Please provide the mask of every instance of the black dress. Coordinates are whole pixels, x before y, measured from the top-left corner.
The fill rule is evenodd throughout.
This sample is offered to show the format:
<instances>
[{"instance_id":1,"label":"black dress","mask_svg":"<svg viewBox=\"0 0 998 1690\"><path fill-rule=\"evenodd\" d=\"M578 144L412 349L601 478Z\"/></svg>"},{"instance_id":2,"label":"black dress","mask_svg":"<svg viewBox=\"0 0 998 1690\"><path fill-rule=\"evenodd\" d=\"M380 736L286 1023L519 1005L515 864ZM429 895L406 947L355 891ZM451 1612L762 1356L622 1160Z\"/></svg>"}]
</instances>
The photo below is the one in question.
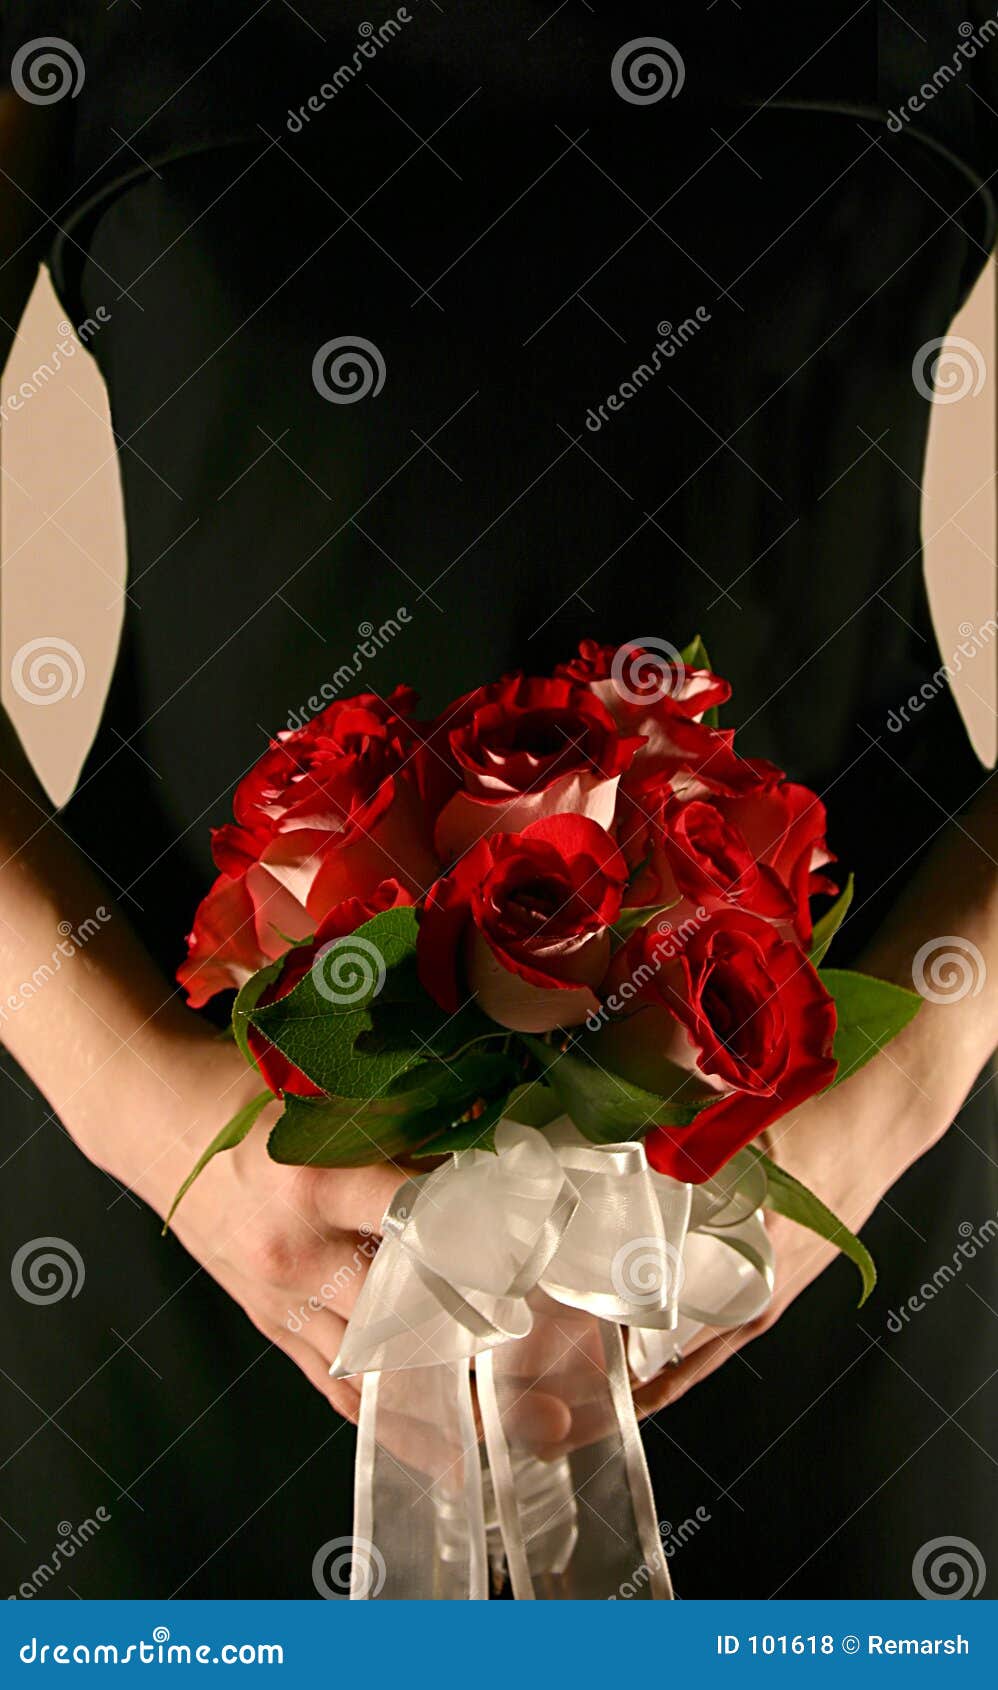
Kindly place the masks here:
<instances>
[{"instance_id":1,"label":"black dress","mask_svg":"<svg viewBox=\"0 0 998 1690\"><path fill-rule=\"evenodd\" d=\"M193 909L209 883L208 826L226 819L232 785L264 746L393 617L400 629L360 662L359 685L383 691L404 677L432 710L488 674L551 669L581 638L706 637L716 667L733 682L744 751L769 756L828 796L833 846L860 884L848 942L860 946L944 822L985 779L946 691L901 733L886 720L938 667L919 556L919 489L931 395L911 367L944 332L991 249L998 151L998 56L977 3L850 7L778 20L774 4L705 8L698 22L652 4L553 5L547 0L373 8L364 0L126 6L7 5L4 61L41 34L70 40L86 73L71 101L73 158L49 261L67 316L102 324L89 341L109 388L126 505L130 581L122 643L103 723L62 823L96 861L167 972L177 967ZM45 1595L311 1597L313 1553L349 1528L353 1434L144 1209L84 1160L20 1073L7 1063L0 1199L7 1252L40 1235L71 1239L88 1266L82 1295L39 1309L2 1287L0 1556L11 1593L52 1548L60 1522L112 1516ZM900 1182L865 1231L883 1273L878 1296L857 1316L852 1268L839 1261L749 1350L645 1429L664 1528L702 1515L671 1567L682 1596L910 1596L912 1556L931 1538L959 1534L995 1568L998 1251L984 1249L898 1334L887 1319L998 1207L995 1102L985 1081L944 1141ZM341 404L330 341L359 342L363 393ZM917 91L963 44L969 49L927 99ZM650 74L623 46L654 36Z\"/></svg>"}]
</instances>

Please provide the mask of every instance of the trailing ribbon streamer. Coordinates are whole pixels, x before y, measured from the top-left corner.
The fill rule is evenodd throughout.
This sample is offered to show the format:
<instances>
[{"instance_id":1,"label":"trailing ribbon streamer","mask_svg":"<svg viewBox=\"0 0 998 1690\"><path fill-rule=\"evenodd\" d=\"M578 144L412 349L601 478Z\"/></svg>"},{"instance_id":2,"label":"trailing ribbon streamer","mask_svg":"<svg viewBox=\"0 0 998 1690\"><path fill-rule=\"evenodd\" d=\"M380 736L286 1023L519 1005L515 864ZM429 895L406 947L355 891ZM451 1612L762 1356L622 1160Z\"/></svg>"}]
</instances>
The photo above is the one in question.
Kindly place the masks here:
<instances>
[{"instance_id":1,"label":"trailing ribbon streamer","mask_svg":"<svg viewBox=\"0 0 998 1690\"><path fill-rule=\"evenodd\" d=\"M643 1381L658 1372L700 1325L736 1325L761 1313L772 1292L772 1254L758 1210L766 1180L752 1158L736 1158L715 1180L695 1188L654 1173L639 1142L594 1146L565 1118L541 1130L505 1120L495 1130L495 1152L465 1151L397 1190L383 1221L383 1239L351 1318L331 1376L364 1375L357 1450L352 1597L482 1599L507 1567L515 1598L606 1598L623 1584L652 1600L672 1595L627 1370ZM385 1576L373 1588L368 1566L374 1549Z\"/></svg>"}]
</instances>

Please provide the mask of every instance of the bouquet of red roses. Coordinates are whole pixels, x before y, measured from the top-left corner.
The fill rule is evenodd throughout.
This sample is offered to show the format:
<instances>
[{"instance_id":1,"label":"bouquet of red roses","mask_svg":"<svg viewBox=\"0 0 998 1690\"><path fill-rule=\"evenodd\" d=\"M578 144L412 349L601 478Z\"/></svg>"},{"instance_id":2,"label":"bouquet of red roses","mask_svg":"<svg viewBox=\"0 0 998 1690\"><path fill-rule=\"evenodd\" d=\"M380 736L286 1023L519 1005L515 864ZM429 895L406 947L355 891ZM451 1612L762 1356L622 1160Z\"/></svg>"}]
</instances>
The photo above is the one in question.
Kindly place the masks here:
<instances>
[{"instance_id":1,"label":"bouquet of red roses","mask_svg":"<svg viewBox=\"0 0 998 1690\"><path fill-rule=\"evenodd\" d=\"M741 756L716 715L732 689L712 671L699 638L683 651L654 638L611 647L589 640L549 678L513 674L461 697L433 721L419 721L410 688L337 700L300 728L281 733L234 791L234 820L212 834L218 878L198 909L179 977L194 1007L234 987L233 1034L268 1086L208 1151L236 1144L275 1094L285 1106L268 1142L275 1161L332 1167L488 1147L503 1115L537 1126L565 1113L593 1143L643 1138L651 1167L684 1182L704 1182L787 1111L852 1073L908 1022L920 1003L915 994L849 971L818 968L852 897L852 881L815 922L812 901L834 895L822 800L767 761ZM870 1270L849 1231L769 1163L772 1203L834 1238Z\"/></svg>"},{"instance_id":2,"label":"bouquet of red roses","mask_svg":"<svg viewBox=\"0 0 998 1690\"><path fill-rule=\"evenodd\" d=\"M462 696L432 721L419 719L411 689L342 699L276 739L234 792L234 820L212 835L218 878L198 909L180 977L194 1007L233 987L232 1033L267 1085L206 1150L175 1201L213 1155L240 1142L275 1097L284 1105L267 1143L276 1162L334 1168L393 1158L410 1176L393 1203L333 1373L363 1373L355 1542L367 1546L353 1595L484 1595L490 1521L519 1596L601 1594L647 1564L647 1595L670 1595L627 1377L651 1377L699 1325L737 1325L761 1312L772 1292L772 1253L760 1210L769 1206L830 1238L857 1263L866 1297L876 1277L863 1244L756 1142L784 1114L852 1073L908 1023L921 1000L896 986L822 964L853 893L830 880L824 804L771 763L740 755L717 713L731 695L697 639L683 651L654 638L613 647L589 640L551 676L510 675ZM553 1378L580 1432L562 1460L541 1462L516 1443L516 1406ZM397 1427L421 1425L420 1477L413 1480ZM617 1520L611 1541L585 1542L588 1516ZM372 1559L384 1570L376 1591L363 1583ZM580 1477L571 1464L584 1445L589 1463Z\"/></svg>"}]
</instances>

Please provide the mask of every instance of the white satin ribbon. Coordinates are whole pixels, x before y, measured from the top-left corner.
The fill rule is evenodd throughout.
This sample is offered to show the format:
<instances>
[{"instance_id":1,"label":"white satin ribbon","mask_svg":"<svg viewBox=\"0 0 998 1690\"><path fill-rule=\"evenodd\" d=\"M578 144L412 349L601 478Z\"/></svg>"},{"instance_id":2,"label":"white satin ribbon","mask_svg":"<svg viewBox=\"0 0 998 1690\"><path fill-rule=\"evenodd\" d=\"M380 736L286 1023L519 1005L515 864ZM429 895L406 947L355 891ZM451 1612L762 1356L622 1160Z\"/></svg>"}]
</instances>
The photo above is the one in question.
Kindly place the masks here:
<instances>
[{"instance_id":1,"label":"white satin ribbon","mask_svg":"<svg viewBox=\"0 0 998 1690\"><path fill-rule=\"evenodd\" d=\"M355 1481L354 1597L480 1599L487 1596L488 1570L508 1566L514 1597L605 1597L622 1583L652 1599L672 1596L627 1371L643 1382L656 1375L702 1325L737 1325L760 1314L772 1296L772 1253L759 1211L766 1179L750 1157L735 1158L718 1179L694 1188L651 1171L641 1143L593 1146L565 1118L542 1130L503 1120L495 1132L495 1152L466 1151L399 1188L385 1216L381 1244L351 1318L331 1376L364 1374ZM475 1424L471 1381L473 1357L484 1451ZM371 1581L371 1563L385 1574Z\"/></svg>"}]
</instances>

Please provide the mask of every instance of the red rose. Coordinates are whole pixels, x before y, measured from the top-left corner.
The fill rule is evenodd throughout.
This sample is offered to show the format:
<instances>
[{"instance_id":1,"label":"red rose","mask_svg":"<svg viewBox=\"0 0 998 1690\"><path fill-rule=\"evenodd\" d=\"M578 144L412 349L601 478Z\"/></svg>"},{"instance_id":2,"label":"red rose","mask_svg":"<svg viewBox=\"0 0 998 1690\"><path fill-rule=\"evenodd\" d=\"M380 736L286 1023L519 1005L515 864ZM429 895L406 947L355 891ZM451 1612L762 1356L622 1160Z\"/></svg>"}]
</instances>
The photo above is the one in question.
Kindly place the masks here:
<instances>
[{"instance_id":1,"label":"red rose","mask_svg":"<svg viewBox=\"0 0 998 1690\"><path fill-rule=\"evenodd\" d=\"M583 815L563 814L535 820L518 833L500 833L478 841L431 890L420 925L417 952L421 984L442 1008L453 1014L472 993L485 1013L501 1025L519 1031L536 1032L579 1024L599 1006L593 989L605 974L610 950L608 927L618 916L627 872L625 862L604 829Z\"/></svg>"},{"instance_id":2,"label":"red rose","mask_svg":"<svg viewBox=\"0 0 998 1690\"><path fill-rule=\"evenodd\" d=\"M733 730L717 730L702 723L703 713L726 702L732 693L729 683L706 669L688 669L672 646L649 650L632 641L617 648L583 640L578 657L557 671L587 684L611 714L620 732L639 736L642 742L621 784L631 790L644 781L673 777L693 791L737 791L760 780L781 778L774 765L742 757L733 750Z\"/></svg>"},{"instance_id":3,"label":"red rose","mask_svg":"<svg viewBox=\"0 0 998 1690\"><path fill-rule=\"evenodd\" d=\"M566 679L543 679L515 675L466 696L443 721L440 730L459 790L445 803L436 826L436 845L441 856L451 860L486 833L520 830L540 817L568 813L585 815L606 828L612 823L618 780L638 749L639 739L620 735L610 714L589 688Z\"/></svg>"},{"instance_id":4,"label":"red rose","mask_svg":"<svg viewBox=\"0 0 998 1690\"><path fill-rule=\"evenodd\" d=\"M651 781L636 795L620 794L618 840L635 875L626 902L635 906L686 899L710 909L728 903L783 923L806 950L812 938L810 898L835 888L817 871L832 860L825 841L826 816L823 802L807 788L790 782L758 785L737 796L713 795L686 800L676 795L670 780Z\"/></svg>"},{"instance_id":5,"label":"red rose","mask_svg":"<svg viewBox=\"0 0 998 1690\"><path fill-rule=\"evenodd\" d=\"M394 880L384 880L373 893L363 898L351 897L334 907L322 920L311 943L290 949L278 978L264 991L259 1000L261 1006L277 1001L288 995L310 970L319 952L336 940L351 934L373 916L384 910L411 905L413 900L409 892ZM323 1091L255 1028L250 1027L247 1032L250 1050L266 1083L275 1094L290 1093L300 1096L321 1096Z\"/></svg>"},{"instance_id":6,"label":"red rose","mask_svg":"<svg viewBox=\"0 0 998 1690\"><path fill-rule=\"evenodd\" d=\"M814 792L801 784L785 781L750 789L735 797L719 797L715 804L729 826L736 827L756 862L769 868L787 890L793 903L793 922L799 944L808 950L814 933L809 900L817 894L836 891L834 883L818 871L834 860L826 845L826 807Z\"/></svg>"},{"instance_id":7,"label":"red rose","mask_svg":"<svg viewBox=\"0 0 998 1690\"><path fill-rule=\"evenodd\" d=\"M177 976L195 1008L219 991L241 986L258 968L282 955L290 942L310 935L325 913L348 896L369 892L388 876L396 876L417 892L438 873L420 798L421 765L428 752L415 726L406 720L416 696L404 686L383 700L373 693L335 702L302 728L280 734L237 787L232 804L236 822L213 831L212 849L220 875L199 907L188 943L189 953Z\"/></svg>"},{"instance_id":8,"label":"red rose","mask_svg":"<svg viewBox=\"0 0 998 1690\"><path fill-rule=\"evenodd\" d=\"M764 759L743 757L734 747L734 730L714 729L701 722L684 717L660 706L641 722L646 745L625 778L626 789L639 798L644 788L650 783L655 787L669 781L680 796L732 795L783 779L783 771Z\"/></svg>"},{"instance_id":9,"label":"red rose","mask_svg":"<svg viewBox=\"0 0 998 1690\"><path fill-rule=\"evenodd\" d=\"M555 674L587 685L606 706L623 732L644 733L640 721L660 706L664 714L697 720L703 713L728 701L731 695L730 683L706 669L689 669L674 648L667 647L662 651L649 650L632 641L616 647L588 639L580 642L578 656L556 667Z\"/></svg>"},{"instance_id":10,"label":"red rose","mask_svg":"<svg viewBox=\"0 0 998 1690\"><path fill-rule=\"evenodd\" d=\"M600 1052L618 1072L663 1098L688 1088L691 1078L719 1095L687 1127L654 1126L644 1142L652 1167L677 1179L697 1183L707 1179L774 1120L825 1088L836 1074L832 1045L836 1022L834 1003L799 947L783 938L775 927L757 916L727 910L677 924L672 910L673 931L663 936L661 923L638 930L616 956L603 992L607 1004L626 1003L632 1012L597 1035Z\"/></svg>"}]
</instances>

